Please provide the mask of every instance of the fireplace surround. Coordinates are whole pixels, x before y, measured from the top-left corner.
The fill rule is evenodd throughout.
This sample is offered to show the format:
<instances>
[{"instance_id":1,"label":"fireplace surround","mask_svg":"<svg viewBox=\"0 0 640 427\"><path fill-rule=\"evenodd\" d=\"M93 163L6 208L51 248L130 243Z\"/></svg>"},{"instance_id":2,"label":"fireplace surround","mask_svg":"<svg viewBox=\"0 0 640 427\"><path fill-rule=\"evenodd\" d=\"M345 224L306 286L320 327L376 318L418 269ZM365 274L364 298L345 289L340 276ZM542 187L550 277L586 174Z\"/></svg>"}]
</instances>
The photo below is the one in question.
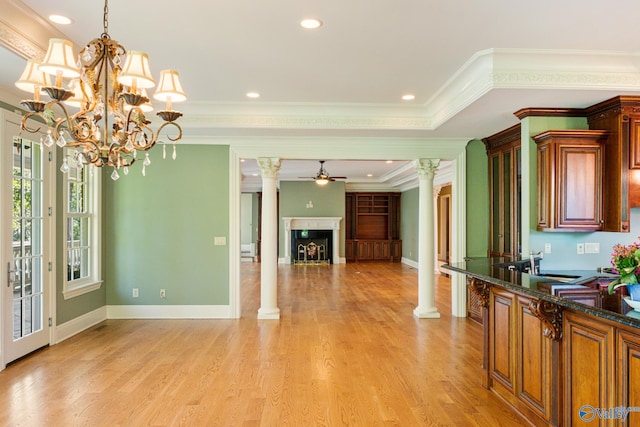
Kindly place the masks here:
<instances>
[{"instance_id":1,"label":"fireplace surround","mask_svg":"<svg viewBox=\"0 0 640 427\"><path fill-rule=\"evenodd\" d=\"M285 231L284 241L285 245L283 256L280 260L281 263L289 264L293 263L291 243L292 237L292 230L332 230L331 247L331 264L340 264L340 239L339 234L341 217L282 217L284 223Z\"/></svg>"}]
</instances>

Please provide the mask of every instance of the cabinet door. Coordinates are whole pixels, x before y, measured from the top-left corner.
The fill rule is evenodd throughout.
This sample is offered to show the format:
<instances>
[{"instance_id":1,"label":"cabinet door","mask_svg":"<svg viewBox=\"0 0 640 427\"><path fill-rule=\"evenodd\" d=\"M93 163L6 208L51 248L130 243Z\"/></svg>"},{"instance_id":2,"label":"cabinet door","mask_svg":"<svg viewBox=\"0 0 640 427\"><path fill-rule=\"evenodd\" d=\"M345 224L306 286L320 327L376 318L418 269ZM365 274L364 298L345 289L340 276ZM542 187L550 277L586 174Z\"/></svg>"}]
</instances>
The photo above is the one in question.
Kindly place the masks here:
<instances>
[{"instance_id":1,"label":"cabinet door","mask_svg":"<svg viewBox=\"0 0 640 427\"><path fill-rule=\"evenodd\" d=\"M357 260L373 260L374 258L373 243L369 241L358 241L357 246Z\"/></svg>"},{"instance_id":2,"label":"cabinet door","mask_svg":"<svg viewBox=\"0 0 640 427\"><path fill-rule=\"evenodd\" d=\"M640 117L631 116L629 121L630 145L630 169L640 169Z\"/></svg>"},{"instance_id":3,"label":"cabinet door","mask_svg":"<svg viewBox=\"0 0 640 427\"><path fill-rule=\"evenodd\" d=\"M345 243L345 257L347 261L351 261L355 260L356 256L356 244L354 241L348 240Z\"/></svg>"},{"instance_id":4,"label":"cabinet door","mask_svg":"<svg viewBox=\"0 0 640 427\"><path fill-rule=\"evenodd\" d=\"M489 160L490 178L490 185L491 189L490 196L491 210L490 251L490 256L501 256L503 253L503 232L502 221L503 209L501 185L501 180L502 158L501 153L492 154Z\"/></svg>"},{"instance_id":5,"label":"cabinet door","mask_svg":"<svg viewBox=\"0 0 640 427\"><path fill-rule=\"evenodd\" d=\"M529 304L532 299L519 296L517 302L517 335L518 351L516 351L516 369L517 375L516 394L520 401L526 404L527 408L546 420L550 420L552 416L553 377L552 366L552 341L544 335L545 324L529 310Z\"/></svg>"},{"instance_id":6,"label":"cabinet door","mask_svg":"<svg viewBox=\"0 0 640 427\"><path fill-rule=\"evenodd\" d=\"M618 336L618 354L619 361L617 365L618 371L618 387L617 385L618 394L616 402L617 406L626 407L638 406L638 402L640 402L640 335L625 331L619 331ZM640 425L640 413L631 412L626 422L628 426Z\"/></svg>"},{"instance_id":7,"label":"cabinet door","mask_svg":"<svg viewBox=\"0 0 640 427\"><path fill-rule=\"evenodd\" d=\"M493 380L499 382L510 394L515 395L515 361L516 342L515 299L514 294L497 290L492 290L490 304L490 352L491 356L490 365L490 374Z\"/></svg>"},{"instance_id":8,"label":"cabinet door","mask_svg":"<svg viewBox=\"0 0 640 427\"><path fill-rule=\"evenodd\" d=\"M552 195L552 169L551 161L552 155L551 151L552 147L550 144L539 144L537 151L537 229L542 230L552 228L553 221L552 214L553 214L552 207L553 202Z\"/></svg>"},{"instance_id":9,"label":"cabinet door","mask_svg":"<svg viewBox=\"0 0 640 427\"><path fill-rule=\"evenodd\" d=\"M603 166L604 148L608 135L608 131L582 130L552 130L533 136L538 152L538 167L537 171L538 189L538 214L537 231L599 231L603 229Z\"/></svg>"},{"instance_id":10,"label":"cabinet door","mask_svg":"<svg viewBox=\"0 0 640 427\"><path fill-rule=\"evenodd\" d=\"M564 425L587 425L584 420L580 420L580 408L586 405L595 408L609 408L620 405L615 403L615 394L616 388L614 370L615 363L614 332L612 327L604 325L596 319L588 318L565 311L563 325L564 336L562 345L564 357ZM610 424L605 420L601 420L595 416L593 425L605 426Z\"/></svg>"},{"instance_id":11,"label":"cabinet door","mask_svg":"<svg viewBox=\"0 0 640 427\"><path fill-rule=\"evenodd\" d=\"M562 144L558 146L557 160L558 164L558 183L557 187L558 197L556 209L558 220L557 228L587 228L599 231L602 227L602 148L599 144L586 146L582 145L578 146Z\"/></svg>"}]
</instances>

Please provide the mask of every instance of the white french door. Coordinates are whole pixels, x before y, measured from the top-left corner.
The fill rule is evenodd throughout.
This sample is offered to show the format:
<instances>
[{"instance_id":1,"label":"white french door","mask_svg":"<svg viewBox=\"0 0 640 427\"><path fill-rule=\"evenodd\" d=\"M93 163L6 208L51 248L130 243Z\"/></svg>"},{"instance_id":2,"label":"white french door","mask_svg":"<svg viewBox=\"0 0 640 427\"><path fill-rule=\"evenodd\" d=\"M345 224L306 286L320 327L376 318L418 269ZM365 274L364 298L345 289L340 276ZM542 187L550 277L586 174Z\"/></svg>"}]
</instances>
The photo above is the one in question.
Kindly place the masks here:
<instances>
[{"instance_id":1,"label":"white french door","mask_svg":"<svg viewBox=\"0 0 640 427\"><path fill-rule=\"evenodd\" d=\"M50 238L51 217L49 200L50 162L45 148L39 141L41 135L24 132L20 137L20 116L2 111L0 125L2 129L0 177L1 190L0 215L3 278L2 283L2 361L4 365L48 344L50 340L49 325L51 275Z\"/></svg>"}]
</instances>

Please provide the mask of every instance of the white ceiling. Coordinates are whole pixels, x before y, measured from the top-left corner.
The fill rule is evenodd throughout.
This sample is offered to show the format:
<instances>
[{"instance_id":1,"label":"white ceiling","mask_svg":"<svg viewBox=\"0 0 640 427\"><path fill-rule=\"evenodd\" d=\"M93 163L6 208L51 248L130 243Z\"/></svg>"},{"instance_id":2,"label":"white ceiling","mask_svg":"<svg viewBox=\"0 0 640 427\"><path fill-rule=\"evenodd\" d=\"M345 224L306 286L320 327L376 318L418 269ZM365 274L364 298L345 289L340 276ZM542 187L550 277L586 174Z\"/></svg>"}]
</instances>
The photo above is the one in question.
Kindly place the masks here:
<instances>
[{"instance_id":1,"label":"white ceiling","mask_svg":"<svg viewBox=\"0 0 640 427\"><path fill-rule=\"evenodd\" d=\"M304 142L311 138L348 138L423 139L425 144L442 143L443 138L483 138L518 122L512 112L525 107L584 107L619 94L640 94L640 1L620 0L613 3L596 0L540 0L528 3L510 0L398 0L318 0L306 1L280 0L265 2L251 0L183 2L160 0L111 0L109 7L109 34L128 49L147 51L156 77L163 68L177 68L189 98L182 106L185 142L283 137ZM64 36L80 46L103 33L103 3L96 0L0 0L0 43L23 56L41 56L50 36ZM406 162L345 162L329 153L324 157L329 174L349 176L351 183L371 181L365 175L372 172L375 183L405 184ZM15 53L0 48L0 95L13 104L26 95L13 87L25 61ZM283 161L280 179L316 175L317 161ZM43 17L56 12L74 19L74 24L65 27L49 24L46 19L32 17L34 13ZM298 27L300 19L314 16L324 21L324 27L309 32ZM250 178L257 168L252 160L242 164L243 175ZM262 96L254 101L244 95L255 90ZM401 101L405 93L415 93L415 101Z\"/></svg>"}]
</instances>

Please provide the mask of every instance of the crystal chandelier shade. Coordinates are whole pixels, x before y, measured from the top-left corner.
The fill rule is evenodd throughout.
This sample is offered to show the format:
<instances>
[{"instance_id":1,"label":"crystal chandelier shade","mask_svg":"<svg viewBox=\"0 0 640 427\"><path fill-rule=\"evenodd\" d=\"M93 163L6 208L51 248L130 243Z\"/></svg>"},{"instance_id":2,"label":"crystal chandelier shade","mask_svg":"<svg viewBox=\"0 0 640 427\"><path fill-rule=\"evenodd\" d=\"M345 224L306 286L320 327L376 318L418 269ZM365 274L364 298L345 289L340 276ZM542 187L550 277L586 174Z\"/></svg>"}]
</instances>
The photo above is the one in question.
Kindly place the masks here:
<instances>
[{"instance_id":1,"label":"crystal chandelier shade","mask_svg":"<svg viewBox=\"0 0 640 427\"><path fill-rule=\"evenodd\" d=\"M174 121L183 116L181 112L173 110L173 103L187 100L180 83L178 72L173 70L162 70L154 98L166 103L166 108L156 113L163 121L155 131L151 127L151 121L144 115L154 109L146 92L157 84L151 74L148 54L137 51L128 51L108 35L108 0L104 1L104 31L100 37L92 40L74 57L72 43L62 39L51 39L43 62L29 60L23 73L15 84L18 88L34 94L33 99L21 101L29 111L22 119L21 129L32 133L40 130L27 127L27 120L34 116L40 117L48 126L47 135L42 139L45 146L75 147L77 153L74 157L77 167L92 165L98 167L110 166L114 168L112 178L117 180L119 168L124 168L125 174L135 161L138 151L147 151L157 144L160 133L171 127L175 130L165 137L174 144L173 158L175 158L175 143L182 138L182 128ZM150 161L147 152L143 162L143 174ZM65 156L61 170L68 171L68 162ZM48 94L49 101L41 100L41 92Z\"/></svg>"}]
</instances>

